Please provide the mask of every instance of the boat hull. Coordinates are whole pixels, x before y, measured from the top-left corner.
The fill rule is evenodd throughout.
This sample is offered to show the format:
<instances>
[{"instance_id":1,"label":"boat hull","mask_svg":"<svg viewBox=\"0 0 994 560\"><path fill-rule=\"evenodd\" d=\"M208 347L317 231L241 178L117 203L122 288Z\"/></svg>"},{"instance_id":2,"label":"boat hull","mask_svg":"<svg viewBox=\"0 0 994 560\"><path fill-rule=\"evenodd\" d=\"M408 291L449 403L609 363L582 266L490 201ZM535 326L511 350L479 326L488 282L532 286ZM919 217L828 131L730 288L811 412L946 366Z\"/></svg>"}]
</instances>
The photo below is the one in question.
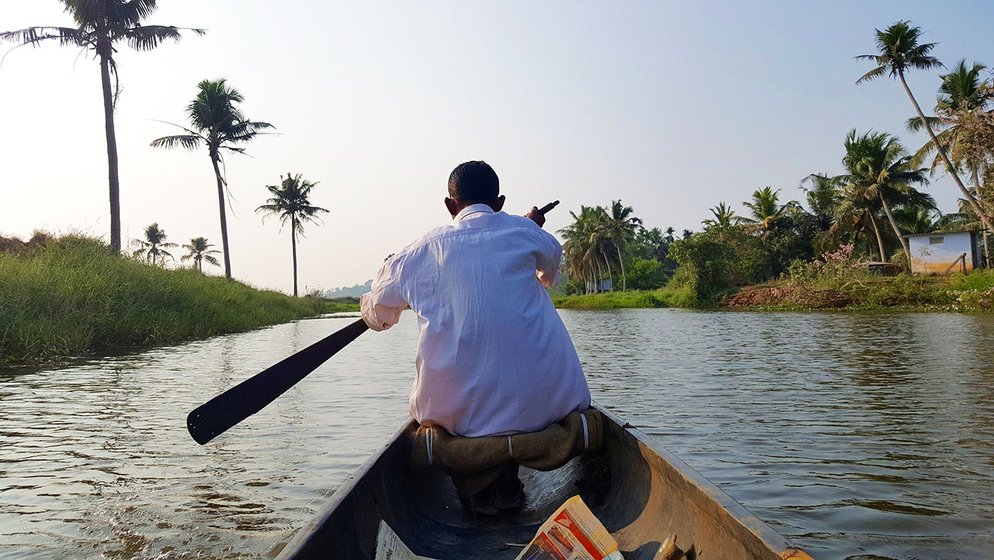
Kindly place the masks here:
<instances>
[{"instance_id":1,"label":"boat hull","mask_svg":"<svg viewBox=\"0 0 994 560\"><path fill-rule=\"evenodd\" d=\"M693 547L695 554L714 559L773 560L809 558L802 552L791 547L785 539L648 436L624 423L620 418L602 409L605 420L605 451L576 458L556 471L542 472L522 468L521 477L526 489L526 504L519 512L494 518L467 515L461 507L453 485L446 475L434 470L411 472L409 466L410 443L417 424L412 422L402 428L388 444L340 488L312 521L302 528L281 553L280 558L300 560L323 558L373 559L379 520L385 521L416 554L438 559L455 558L513 559L533 537L539 525L569 497L578 493L620 544L627 560L652 560L661 543L675 534L682 549Z\"/></svg>"}]
</instances>

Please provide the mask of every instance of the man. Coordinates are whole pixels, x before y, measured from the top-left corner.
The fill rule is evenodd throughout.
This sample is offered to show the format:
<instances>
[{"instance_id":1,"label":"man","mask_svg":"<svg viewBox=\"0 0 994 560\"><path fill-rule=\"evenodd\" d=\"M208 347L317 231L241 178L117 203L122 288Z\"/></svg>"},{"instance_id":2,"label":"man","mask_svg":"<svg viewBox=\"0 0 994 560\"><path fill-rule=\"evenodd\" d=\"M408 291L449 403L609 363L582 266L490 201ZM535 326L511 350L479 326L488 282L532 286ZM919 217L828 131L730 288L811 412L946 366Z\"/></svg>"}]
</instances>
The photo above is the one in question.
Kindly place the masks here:
<instances>
[{"instance_id":1,"label":"man","mask_svg":"<svg viewBox=\"0 0 994 560\"><path fill-rule=\"evenodd\" d=\"M574 412L590 407L590 394L574 346L544 287L552 287L559 273L562 247L552 235L541 229L545 216L534 207L526 217L508 215L501 211L506 198L499 193L499 180L493 169L483 161L470 161L457 166L449 176L448 195L443 201L454 221L432 230L388 260L380 270L370 292L361 297L362 317L372 330L385 330L398 321L404 308L409 306L418 316L420 331L415 380L411 392L411 414L422 426L439 427L456 436L477 437L540 431Z\"/></svg>"}]
</instances>

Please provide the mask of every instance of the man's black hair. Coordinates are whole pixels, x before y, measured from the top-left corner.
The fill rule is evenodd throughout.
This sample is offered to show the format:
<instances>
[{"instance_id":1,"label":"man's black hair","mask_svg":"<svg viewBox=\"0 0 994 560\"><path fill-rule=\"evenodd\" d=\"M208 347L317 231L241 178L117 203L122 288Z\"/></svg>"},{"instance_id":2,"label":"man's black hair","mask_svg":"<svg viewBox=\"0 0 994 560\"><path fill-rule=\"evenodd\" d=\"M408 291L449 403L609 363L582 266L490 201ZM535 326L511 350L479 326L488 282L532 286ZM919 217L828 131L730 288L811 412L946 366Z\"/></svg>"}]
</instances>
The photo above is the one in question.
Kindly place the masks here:
<instances>
[{"instance_id":1,"label":"man's black hair","mask_svg":"<svg viewBox=\"0 0 994 560\"><path fill-rule=\"evenodd\" d=\"M488 202L499 197L499 179L493 168L483 161L470 161L458 165L451 173L448 182L448 189L449 197L464 203Z\"/></svg>"}]
</instances>

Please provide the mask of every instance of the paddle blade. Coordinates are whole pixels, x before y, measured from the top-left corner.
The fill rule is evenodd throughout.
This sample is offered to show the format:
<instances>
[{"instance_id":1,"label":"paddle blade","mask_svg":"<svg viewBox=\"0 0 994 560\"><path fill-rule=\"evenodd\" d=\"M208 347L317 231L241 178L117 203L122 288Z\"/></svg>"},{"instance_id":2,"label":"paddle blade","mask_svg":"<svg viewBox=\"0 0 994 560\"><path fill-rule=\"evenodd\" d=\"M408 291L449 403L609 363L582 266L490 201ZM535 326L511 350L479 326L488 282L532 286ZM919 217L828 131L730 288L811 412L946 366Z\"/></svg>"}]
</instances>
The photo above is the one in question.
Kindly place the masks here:
<instances>
[{"instance_id":1,"label":"paddle blade","mask_svg":"<svg viewBox=\"0 0 994 560\"><path fill-rule=\"evenodd\" d=\"M193 439L202 445L259 411L285 392L368 329L364 321L360 319L233 387L190 412L187 418L187 427Z\"/></svg>"}]
</instances>

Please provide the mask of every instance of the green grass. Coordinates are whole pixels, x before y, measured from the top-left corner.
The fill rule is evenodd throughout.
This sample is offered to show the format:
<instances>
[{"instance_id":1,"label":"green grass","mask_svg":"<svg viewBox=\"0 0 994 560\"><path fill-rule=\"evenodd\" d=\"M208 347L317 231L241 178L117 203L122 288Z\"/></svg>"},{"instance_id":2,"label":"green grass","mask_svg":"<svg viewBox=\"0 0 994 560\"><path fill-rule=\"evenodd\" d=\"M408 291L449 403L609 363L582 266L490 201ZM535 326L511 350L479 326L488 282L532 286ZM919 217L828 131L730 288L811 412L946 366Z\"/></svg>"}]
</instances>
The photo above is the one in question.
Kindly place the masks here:
<instances>
[{"instance_id":1,"label":"green grass","mask_svg":"<svg viewBox=\"0 0 994 560\"><path fill-rule=\"evenodd\" d=\"M931 276L902 274L892 277L861 273L842 278L823 277L800 282L786 279L764 286L746 288L745 292L758 289L772 292L755 300L759 303L747 304L743 307L764 310L798 310L839 309L852 311L963 312L994 312L994 271L980 270L965 275Z\"/></svg>"},{"instance_id":2,"label":"green grass","mask_svg":"<svg viewBox=\"0 0 994 560\"><path fill-rule=\"evenodd\" d=\"M557 308L586 309L646 308L677 307L685 306L682 298L684 294L679 290L668 287L650 291L642 291L632 290L623 292L619 291L589 294L554 296L553 301Z\"/></svg>"},{"instance_id":3,"label":"green grass","mask_svg":"<svg viewBox=\"0 0 994 560\"><path fill-rule=\"evenodd\" d=\"M359 312L360 310L360 306L357 298L335 298L322 300L322 308L323 312L328 313Z\"/></svg>"},{"instance_id":4,"label":"green grass","mask_svg":"<svg viewBox=\"0 0 994 560\"><path fill-rule=\"evenodd\" d=\"M952 276L948 286L954 290L966 290L985 291L994 288L994 270L979 270L966 275Z\"/></svg>"},{"instance_id":5,"label":"green grass","mask_svg":"<svg viewBox=\"0 0 994 560\"><path fill-rule=\"evenodd\" d=\"M67 357L142 347L247 330L318 314L325 311L323 301L290 297L277 292L261 291L235 281L205 275L190 269L167 270L114 254L100 241L78 236L66 236L17 253L0 252L0 364L44 363Z\"/></svg>"},{"instance_id":6,"label":"green grass","mask_svg":"<svg viewBox=\"0 0 994 560\"><path fill-rule=\"evenodd\" d=\"M825 309L838 309L852 311L903 311L994 312L994 271L981 270L965 275L942 276L902 275L888 277L867 273L849 274L842 278L818 278L799 283L795 281L783 280L746 288L745 291L760 289L769 290L778 295L768 295L752 303L734 305L738 309L794 311ZM695 308L701 305L690 283L672 281L666 287L651 291L610 292L584 295L554 295L553 300L557 308L586 309L646 308L672 307Z\"/></svg>"}]
</instances>

